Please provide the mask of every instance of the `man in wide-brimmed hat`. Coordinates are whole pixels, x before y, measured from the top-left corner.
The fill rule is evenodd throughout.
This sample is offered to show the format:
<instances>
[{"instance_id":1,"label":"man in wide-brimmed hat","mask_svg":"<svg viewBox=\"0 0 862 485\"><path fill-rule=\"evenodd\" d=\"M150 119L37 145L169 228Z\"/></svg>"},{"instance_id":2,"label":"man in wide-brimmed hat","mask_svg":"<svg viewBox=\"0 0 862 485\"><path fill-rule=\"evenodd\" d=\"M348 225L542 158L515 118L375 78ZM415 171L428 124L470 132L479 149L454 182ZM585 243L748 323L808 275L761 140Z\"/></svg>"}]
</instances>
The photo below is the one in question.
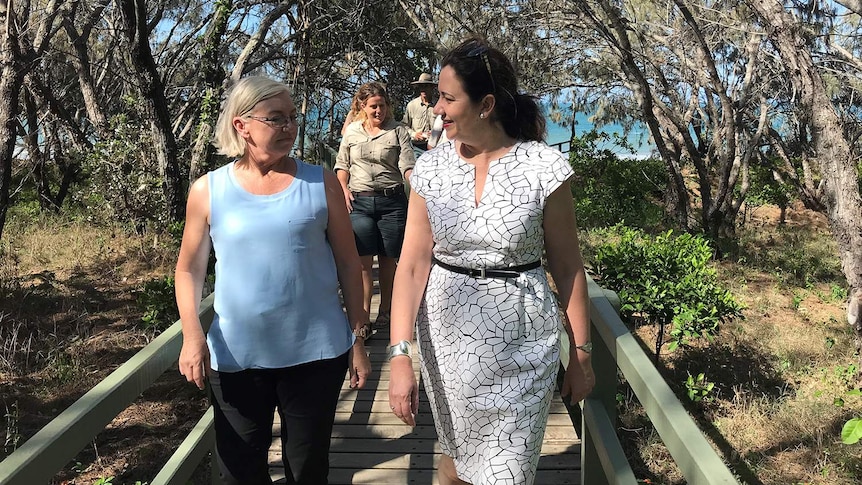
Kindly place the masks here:
<instances>
[{"instance_id":1,"label":"man in wide-brimmed hat","mask_svg":"<svg viewBox=\"0 0 862 485\"><path fill-rule=\"evenodd\" d=\"M434 107L433 96L437 84L433 79L432 75L427 73L422 73L416 81L410 83L416 87L418 96L407 104L404 115L403 121L408 127L410 131L413 145L419 152L424 151L428 148L428 139L434 120L435 116L433 112Z\"/></svg>"}]
</instances>

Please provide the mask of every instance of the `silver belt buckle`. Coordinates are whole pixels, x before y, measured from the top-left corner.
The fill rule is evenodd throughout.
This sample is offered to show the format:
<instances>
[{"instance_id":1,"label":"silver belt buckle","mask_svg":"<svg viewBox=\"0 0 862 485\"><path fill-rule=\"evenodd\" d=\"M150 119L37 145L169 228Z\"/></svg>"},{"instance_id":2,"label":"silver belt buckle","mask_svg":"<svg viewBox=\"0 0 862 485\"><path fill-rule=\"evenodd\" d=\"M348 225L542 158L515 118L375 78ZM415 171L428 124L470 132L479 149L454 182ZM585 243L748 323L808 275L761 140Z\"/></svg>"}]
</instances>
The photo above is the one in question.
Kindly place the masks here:
<instances>
[{"instance_id":1,"label":"silver belt buckle","mask_svg":"<svg viewBox=\"0 0 862 485\"><path fill-rule=\"evenodd\" d=\"M484 268L482 268L478 270L479 272L479 276L477 277L481 279L485 279L487 278L486 273L486 269Z\"/></svg>"}]
</instances>

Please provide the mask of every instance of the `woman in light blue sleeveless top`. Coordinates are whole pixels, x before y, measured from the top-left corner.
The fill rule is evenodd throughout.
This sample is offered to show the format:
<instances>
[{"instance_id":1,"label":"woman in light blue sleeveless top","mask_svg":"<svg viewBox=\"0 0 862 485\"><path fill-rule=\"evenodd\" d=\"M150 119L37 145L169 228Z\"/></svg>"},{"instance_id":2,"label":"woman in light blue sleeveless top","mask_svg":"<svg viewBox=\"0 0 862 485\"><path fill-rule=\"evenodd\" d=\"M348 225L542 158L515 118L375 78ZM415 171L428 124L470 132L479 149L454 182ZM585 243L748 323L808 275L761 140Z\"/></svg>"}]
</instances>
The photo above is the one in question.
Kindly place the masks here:
<instances>
[{"instance_id":1,"label":"woman in light blue sleeveless top","mask_svg":"<svg viewBox=\"0 0 862 485\"><path fill-rule=\"evenodd\" d=\"M238 82L230 92L216 127L216 144L221 154L239 158L195 181L189 192L185 229L176 270L176 292L183 332L183 344L179 360L180 372L202 390L208 378L215 413L216 455L222 484L271 484L267 461L275 409L279 411L286 484L327 484L330 435L345 368L349 369L351 387L363 387L370 371L362 330L369 317L363 306L361 266L340 184L333 173L288 156L297 135L296 108L286 86L263 77L249 77ZM215 255L215 319L205 336L198 314L211 248ZM339 287L344 301L345 314L339 296Z\"/></svg>"}]
</instances>

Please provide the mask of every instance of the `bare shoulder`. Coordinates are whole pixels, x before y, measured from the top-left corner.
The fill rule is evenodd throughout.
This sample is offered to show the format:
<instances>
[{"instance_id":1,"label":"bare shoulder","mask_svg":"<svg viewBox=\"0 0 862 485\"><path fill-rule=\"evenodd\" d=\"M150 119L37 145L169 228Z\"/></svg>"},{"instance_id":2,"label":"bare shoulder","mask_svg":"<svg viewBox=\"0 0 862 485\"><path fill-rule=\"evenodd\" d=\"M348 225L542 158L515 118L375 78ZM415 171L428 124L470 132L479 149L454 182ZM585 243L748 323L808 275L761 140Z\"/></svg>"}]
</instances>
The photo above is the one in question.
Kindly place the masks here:
<instances>
[{"instance_id":1,"label":"bare shoulder","mask_svg":"<svg viewBox=\"0 0 862 485\"><path fill-rule=\"evenodd\" d=\"M208 198L209 193L208 176L204 174L194 181L191 186L189 192L189 199L196 198Z\"/></svg>"}]
</instances>

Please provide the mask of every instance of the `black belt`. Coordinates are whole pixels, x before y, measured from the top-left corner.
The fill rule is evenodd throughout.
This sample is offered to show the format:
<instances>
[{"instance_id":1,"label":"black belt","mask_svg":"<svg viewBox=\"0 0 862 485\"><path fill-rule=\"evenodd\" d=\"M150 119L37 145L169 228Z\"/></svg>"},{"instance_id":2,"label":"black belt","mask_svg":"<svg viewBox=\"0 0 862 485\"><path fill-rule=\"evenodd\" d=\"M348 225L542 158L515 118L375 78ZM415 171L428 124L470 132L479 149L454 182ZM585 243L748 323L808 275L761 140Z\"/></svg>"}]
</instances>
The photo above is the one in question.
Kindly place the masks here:
<instances>
[{"instance_id":1,"label":"black belt","mask_svg":"<svg viewBox=\"0 0 862 485\"><path fill-rule=\"evenodd\" d=\"M367 197L382 196L388 196L386 197L397 195L404 194L404 185L398 185L393 187L376 190L364 191L354 191L351 193L355 196L363 196Z\"/></svg>"},{"instance_id":2,"label":"black belt","mask_svg":"<svg viewBox=\"0 0 862 485\"><path fill-rule=\"evenodd\" d=\"M432 257L432 261L437 265L449 271L470 276L474 278L517 278L522 272L536 268L541 267L541 261L535 261L531 263L515 266L505 268L489 269L484 268L480 269L466 268L447 264L440 261L435 257Z\"/></svg>"}]
</instances>

